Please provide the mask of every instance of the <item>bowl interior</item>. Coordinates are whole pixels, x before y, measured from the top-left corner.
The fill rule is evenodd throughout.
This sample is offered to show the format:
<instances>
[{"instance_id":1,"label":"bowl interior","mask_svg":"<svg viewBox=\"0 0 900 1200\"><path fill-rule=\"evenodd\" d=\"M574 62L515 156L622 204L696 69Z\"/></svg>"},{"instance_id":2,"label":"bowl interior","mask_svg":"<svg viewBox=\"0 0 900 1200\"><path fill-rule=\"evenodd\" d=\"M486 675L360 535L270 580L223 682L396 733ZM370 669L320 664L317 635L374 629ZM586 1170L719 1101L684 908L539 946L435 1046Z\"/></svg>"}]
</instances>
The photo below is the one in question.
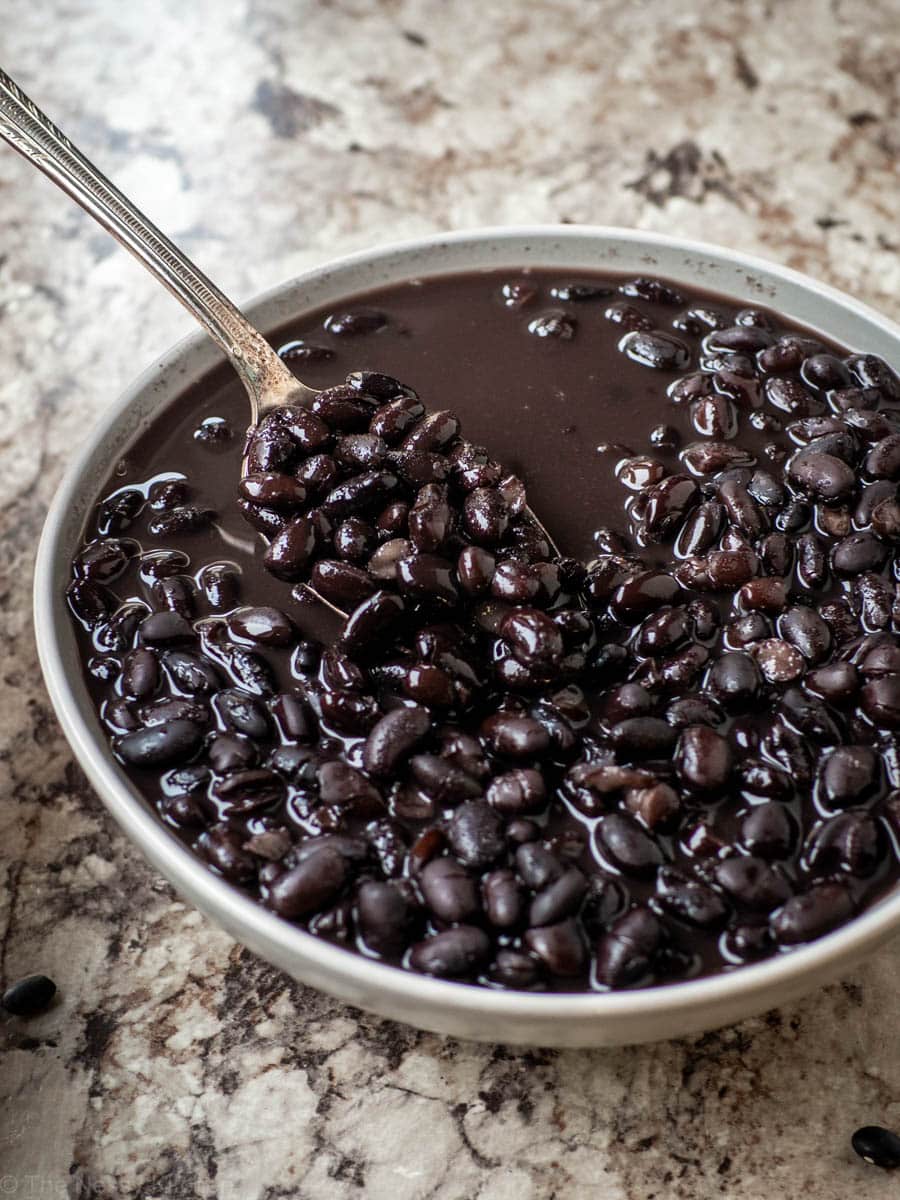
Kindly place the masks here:
<instances>
[{"instance_id":1,"label":"bowl interior","mask_svg":"<svg viewBox=\"0 0 900 1200\"><path fill-rule=\"evenodd\" d=\"M730 973L635 993L551 995L504 993L410 975L331 946L273 916L210 873L155 817L112 758L82 679L79 655L63 597L74 551L107 470L165 406L223 362L221 354L201 331L182 341L137 379L102 417L57 492L40 544L35 581L35 619L41 662L53 704L83 768L120 824L175 886L243 942L293 974L357 1004L435 1028L471 1035L558 1044L561 1035L553 1027L563 1013L574 1022L568 1042L636 1040L702 1028L766 1007L821 982L900 927L900 892L892 893L843 929L792 953ZM790 271L719 248L681 242L633 231L551 226L547 229L501 229L449 235L347 257L278 287L245 306L248 317L264 331L277 329L311 309L371 288L429 274L529 265L653 274L768 305L850 347L879 354L895 365L900 361L900 329L862 304Z\"/></svg>"}]
</instances>

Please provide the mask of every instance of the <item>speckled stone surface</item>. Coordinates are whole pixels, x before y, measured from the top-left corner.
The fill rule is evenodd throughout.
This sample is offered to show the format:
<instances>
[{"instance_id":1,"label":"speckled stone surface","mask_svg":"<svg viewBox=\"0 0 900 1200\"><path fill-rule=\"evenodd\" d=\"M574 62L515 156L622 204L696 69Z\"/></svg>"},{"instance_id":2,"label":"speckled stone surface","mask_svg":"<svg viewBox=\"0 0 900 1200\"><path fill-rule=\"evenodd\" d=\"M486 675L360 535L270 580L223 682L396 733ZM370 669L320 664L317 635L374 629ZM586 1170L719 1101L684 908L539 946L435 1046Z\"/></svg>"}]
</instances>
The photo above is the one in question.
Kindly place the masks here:
<instances>
[{"instance_id":1,"label":"speckled stone surface","mask_svg":"<svg viewBox=\"0 0 900 1200\"><path fill-rule=\"evenodd\" d=\"M470 1200L624 1200L897 1197L898 1179L861 1166L849 1149L849 1132L872 1120L900 1128L900 946L889 947L848 980L792 1008L695 1040L615 1051L558 1053L456 1044L367 1017L287 981L182 904L121 837L73 764L39 679L30 621L29 570L45 507L83 429L140 367L189 329L188 318L125 254L25 163L0 147L0 874L0 973L7 979L42 969L58 981L61 1000L40 1019L0 1021L0 1195L88 1200L273 1200L277 1197ZM490 223L581 221L625 224L728 243L804 269L900 317L898 198L900 143L900 24L896 0L820 0L703 4L483 0L477 6L409 0L144 0L140 3L3 0L3 65L230 293L247 296L338 252L433 230Z\"/></svg>"}]
</instances>

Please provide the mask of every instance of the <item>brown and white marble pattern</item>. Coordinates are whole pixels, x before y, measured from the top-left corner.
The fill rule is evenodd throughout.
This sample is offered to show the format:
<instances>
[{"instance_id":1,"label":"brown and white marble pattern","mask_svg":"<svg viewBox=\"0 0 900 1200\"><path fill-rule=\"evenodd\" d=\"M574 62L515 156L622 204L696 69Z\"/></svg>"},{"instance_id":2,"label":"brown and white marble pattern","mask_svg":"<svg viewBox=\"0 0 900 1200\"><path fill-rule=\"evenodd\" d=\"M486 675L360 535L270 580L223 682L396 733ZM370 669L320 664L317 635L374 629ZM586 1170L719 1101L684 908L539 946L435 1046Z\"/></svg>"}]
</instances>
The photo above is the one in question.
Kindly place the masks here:
<instances>
[{"instance_id":1,"label":"brown and white marble pattern","mask_svg":"<svg viewBox=\"0 0 900 1200\"><path fill-rule=\"evenodd\" d=\"M457 1044L370 1018L293 984L182 905L116 831L70 758L40 684L30 620L29 574L43 513L67 460L89 422L144 363L189 329L188 319L133 262L21 159L0 152L0 847L0 973L7 979L42 969L59 981L61 1001L38 1020L1 1022L0 1196L117 1200L275 1200L279 1197L470 1200L673 1200L896 1197L897 1179L861 1166L848 1148L853 1127L873 1120L900 1128L899 945L888 948L851 978L789 1010L690 1041L614 1051L556 1053ZM899 317L900 24L895 0L793 0L671 4L664 0L482 0L477 6L438 0L68 0L3 0L3 65L235 296L249 295L336 253L397 237L488 223L593 221L624 224L723 242L805 269Z\"/></svg>"}]
</instances>

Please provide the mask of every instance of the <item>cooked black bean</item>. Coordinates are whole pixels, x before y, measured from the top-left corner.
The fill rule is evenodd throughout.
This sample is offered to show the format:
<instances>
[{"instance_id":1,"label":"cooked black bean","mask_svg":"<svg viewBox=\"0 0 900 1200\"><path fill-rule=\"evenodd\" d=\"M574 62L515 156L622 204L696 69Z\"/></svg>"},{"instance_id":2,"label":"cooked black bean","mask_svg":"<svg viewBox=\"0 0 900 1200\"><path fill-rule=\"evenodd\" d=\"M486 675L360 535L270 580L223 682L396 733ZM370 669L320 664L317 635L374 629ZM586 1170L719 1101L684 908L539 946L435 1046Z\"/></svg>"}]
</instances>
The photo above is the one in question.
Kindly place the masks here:
<instances>
[{"instance_id":1,"label":"cooked black bean","mask_svg":"<svg viewBox=\"0 0 900 1200\"><path fill-rule=\"evenodd\" d=\"M398 765L431 730L431 717L427 710L418 706L396 708L384 715L372 728L363 747L363 763L368 773L387 778L392 774Z\"/></svg>"},{"instance_id":2,"label":"cooked black bean","mask_svg":"<svg viewBox=\"0 0 900 1200\"><path fill-rule=\"evenodd\" d=\"M193 533L206 529L212 520L214 515L211 511L190 505L183 505L159 514L150 521L147 527L150 534L155 537L164 537L187 533Z\"/></svg>"},{"instance_id":3,"label":"cooked black bean","mask_svg":"<svg viewBox=\"0 0 900 1200\"><path fill-rule=\"evenodd\" d=\"M809 836L804 847L804 859L812 875L827 875L839 870L859 878L866 878L876 871L887 849L883 831L869 812L862 810L848 810L823 821Z\"/></svg>"},{"instance_id":4,"label":"cooked black bean","mask_svg":"<svg viewBox=\"0 0 900 1200\"><path fill-rule=\"evenodd\" d=\"M766 859L784 859L790 854L796 842L797 833L795 820L784 806L778 803L768 802L752 807L741 820L740 835L741 843L752 855Z\"/></svg>"},{"instance_id":5,"label":"cooked black bean","mask_svg":"<svg viewBox=\"0 0 900 1200\"><path fill-rule=\"evenodd\" d=\"M723 653L712 665L706 679L706 685L714 697L726 708L732 711L744 711L752 705L760 689L761 681L759 669L751 656L745 652L736 651Z\"/></svg>"},{"instance_id":6,"label":"cooked black bean","mask_svg":"<svg viewBox=\"0 0 900 1200\"><path fill-rule=\"evenodd\" d=\"M411 932L411 909L403 891L393 883L367 880L360 885L356 898L357 924L361 938L368 950L384 958L398 958L407 947Z\"/></svg>"},{"instance_id":7,"label":"cooked black bean","mask_svg":"<svg viewBox=\"0 0 900 1200\"><path fill-rule=\"evenodd\" d=\"M486 963L490 954L491 941L484 931L474 926L461 925L430 937L413 946L409 958L410 965L413 969L426 974L449 978L461 978L467 976Z\"/></svg>"},{"instance_id":8,"label":"cooked black bean","mask_svg":"<svg viewBox=\"0 0 900 1200\"><path fill-rule=\"evenodd\" d=\"M721 895L708 885L697 879L692 878L670 867L661 867L657 875L655 902L665 912L679 920L702 929L719 930L726 922L729 910Z\"/></svg>"},{"instance_id":9,"label":"cooked black bean","mask_svg":"<svg viewBox=\"0 0 900 1200\"><path fill-rule=\"evenodd\" d=\"M831 752L822 763L819 784L822 797L828 806L842 808L866 798L876 786L879 774L877 757L873 749L867 745L840 746Z\"/></svg>"},{"instance_id":10,"label":"cooked black bean","mask_svg":"<svg viewBox=\"0 0 900 1200\"><path fill-rule=\"evenodd\" d=\"M595 843L600 853L626 874L641 877L652 876L663 861L662 852L654 839L631 818L620 814L613 813L602 817L598 822L594 832Z\"/></svg>"},{"instance_id":11,"label":"cooked black bean","mask_svg":"<svg viewBox=\"0 0 900 1200\"><path fill-rule=\"evenodd\" d=\"M536 894L528 908L527 923L532 927L557 924L577 911L587 891L587 879L577 867L570 867L557 879L551 882Z\"/></svg>"},{"instance_id":12,"label":"cooked black bean","mask_svg":"<svg viewBox=\"0 0 900 1200\"><path fill-rule=\"evenodd\" d=\"M473 918L480 912L481 906L476 882L460 861L450 857L439 857L426 864L419 876L419 885L426 903L437 918L447 922L458 922Z\"/></svg>"},{"instance_id":13,"label":"cooked black bean","mask_svg":"<svg viewBox=\"0 0 900 1200\"><path fill-rule=\"evenodd\" d=\"M621 988L638 985L652 974L654 963L663 943L663 930L660 920L646 907L636 907L618 919L601 939L597 948L595 972L597 982L602 986L610 988Z\"/></svg>"},{"instance_id":14,"label":"cooked black bean","mask_svg":"<svg viewBox=\"0 0 900 1200\"><path fill-rule=\"evenodd\" d=\"M399 560L396 565L398 582L401 592L412 599L431 601L453 606L458 598L458 590L454 579L453 566L448 560L432 554L417 554Z\"/></svg>"},{"instance_id":15,"label":"cooked black bean","mask_svg":"<svg viewBox=\"0 0 900 1200\"><path fill-rule=\"evenodd\" d=\"M828 502L844 499L851 495L856 485L856 476L854 470L848 464L831 454L818 452L814 450L803 450L792 458L788 467L789 476L799 486L813 496Z\"/></svg>"},{"instance_id":16,"label":"cooked black bean","mask_svg":"<svg viewBox=\"0 0 900 1200\"><path fill-rule=\"evenodd\" d=\"M315 524L304 515L295 518L276 532L264 556L265 565L274 574L280 578L287 580L297 579L303 575L318 546L320 540Z\"/></svg>"},{"instance_id":17,"label":"cooked black bean","mask_svg":"<svg viewBox=\"0 0 900 1200\"><path fill-rule=\"evenodd\" d=\"M153 695L159 684L159 666L157 657L152 651L144 648L138 648L128 653L124 659L121 679L122 695L129 699L143 700Z\"/></svg>"},{"instance_id":18,"label":"cooked black bean","mask_svg":"<svg viewBox=\"0 0 900 1200\"><path fill-rule=\"evenodd\" d=\"M221 691L214 697L213 702L224 725L255 740L263 740L269 736L270 724L266 710L256 698L238 689L226 689Z\"/></svg>"},{"instance_id":19,"label":"cooked black bean","mask_svg":"<svg viewBox=\"0 0 900 1200\"><path fill-rule=\"evenodd\" d=\"M861 703L863 710L875 726L881 729L900 730L900 675L887 675L883 677L872 679L863 686L861 693Z\"/></svg>"},{"instance_id":20,"label":"cooked black bean","mask_svg":"<svg viewBox=\"0 0 900 1200\"><path fill-rule=\"evenodd\" d=\"M575 920L570 918L555 924L528 929L523 938L524 945L539 959L552 974L565 978L581 975L588 959L584 937Z\"/></svg>"},{"instance_id":21,"label":"cooked black bean","mask_svg":"<svg viewBox=\"0 0 900 1200\"><path fill-rule=\"evenodd\" d=\"M574 317L562 310L552 310L530 321L527 327L529 333L541 338L564 340L571 340L575 335L577 328L577 322Z\"/></svg>"},{"instance_id":22,"label":"cooked black bean","mask_svg":"<svg viewBox=\"0 0 900 1200\"><path fill-rule=\"evenodd\" d=\"M892 1170L900 1167L900 1136L890 1130L877 1126L865 1126L855 1131L851 1140L854 1151L867 1163L887 1170Z\"/></svg>"},{"instance_id":23,"label":"cooked black bean","mask_svg":"<svg viewBox=\"0 0 900 1200\"><path fill-rule=\"evenodd\" d=\"M335 900L346 884L350 873L347 859L330 847L325 845L276 878L269 886L265 899L267 904L281 916L296 920L319 910Z\"/></svg>"},{"instance_id":24,"label":"cooked black bean","mask_svg":"<svg viewBox=\"0 0 900 1200\"><path fill-rule=\"evenodd\" d=\"M791 897L771 918L771 928L777 942L782 945L794 945L814 940L847 921L853 914L853 902L847 889L841 884L825 882L815 885L805 892Z\"/></svg>"},{"instance_id":25,"label":"cooked black bean","mask_svg":"<svg viewBox=\"0 0 900 1200\"><path fill-rule=\"evenodd\" d=\"M487 804L481 801L467 801L457 808L447 828L447 839L458 860L468 867L482 869L493 863L504 849L503 825L501 816Z\"/></svg>"},{"instance_id":26,"label":"cooked black bean","mask_svg":"<svg viewBox=\"0 0 900 1200\"><path fill-rule=\"evenodd\" d=\"M170 765L190 758L198 748L202 738L202 728L190 720L177 719L160 725L126 734L116 742L115 749L118 756L131 766L145 768Z\"/></svg>"},{"instance_id":27,"label":"cooked black bean","mask_svg":"<svg viewBox=\"0 0 900 1200\"><path fill-rule=\"evenodd\" d=\"M633 361L649 367L664 370L680 370L687 366L691 358L691 352L685 343L671 334L658 330L650 331L637 329L625 334L619 344L619 348Z\"/></svg>"},{"instance_id":28,"label":"cooked black bean","mask_svg":"<svg viewBox=\"0 0 900 1200\"><path fill-rule=\"evenodd\" d=\"M239 487L240 495L249 502L265 506L280 511L292 511L301 507L306 497L306 488L297 480L290 475L266 472L245 476L241 481Z\"/></svg>"},{"instance_id":29,"label":"cooked black bean","mask_svg":"<svg viewBox=\"0 0 900 1200\"><path fill-rule=\"evenodd\" d=\"M0 1004L7 1012L20 1017L29 1017L45 1011L51 1004L56 994L56 984L47 976L40 974L32 974L16 981L7 986L0 998Z\"/></svg>"},{"instance_id":30,"label":"cooked black bean","mask_svg":"<svg viewBox=\"0 0 900 1200\"><path fill-rule=\"evenodd\" d=\"M726 787L732 770L732 754L727 740L706 725L701 724L688 727L682 730L675 756L676 769L680 778L690 789L702 792L716 792Z\"/></svg>"},{"instance_id":31,"label":"cooked black bean","mask_svg":"<svg viewBox=\"0 0 900 1200\"><path fill-rule=\"evenodd\" d=\"M717 865L714 872L716 882L737 904L754 911L769 912L786 902L792 893L788 880L763 859L754 855L726 859Z\"/></svg>"}]
</instances>

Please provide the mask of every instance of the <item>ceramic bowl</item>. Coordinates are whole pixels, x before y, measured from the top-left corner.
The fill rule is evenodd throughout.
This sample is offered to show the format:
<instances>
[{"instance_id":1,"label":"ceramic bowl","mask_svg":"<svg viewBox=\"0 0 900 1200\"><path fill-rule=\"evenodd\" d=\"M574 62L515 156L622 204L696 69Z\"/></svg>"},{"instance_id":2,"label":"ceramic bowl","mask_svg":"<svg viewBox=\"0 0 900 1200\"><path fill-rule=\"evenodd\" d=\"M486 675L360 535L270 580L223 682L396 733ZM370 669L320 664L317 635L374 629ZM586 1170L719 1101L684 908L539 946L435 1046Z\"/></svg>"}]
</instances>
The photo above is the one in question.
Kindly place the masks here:
<instances>
[{"instance_id":1,"label":"ceramic bowl","mask_svg":"<svg viewBox=\"0 0 900 1200\"><path fill-rule=\"evenodd\" d=\"M158 820L113 759L83 682L75 636L63 598L71 560L110 464L167 405L222 361L219 352L201 331L167 352L126 389L95 426L57 491L40 542L35 575L35 622L40 658L50 697L77 759L114 818L155 867L188 899L241 943L297 979L359 1007L433 1031L468 1039L549 1046L622 1044L675 1037L714 1028L780 1005L835 979L900 930L900 888L841 929L796 951L712 977L643 990L606 994L532 994L499 991L423 977L386 966L317 939L273 915L210 872ZM277 329L311 309L370 288L426 274L527 265L651 273L770 306L852 348L879 354L895 365L900 361L900 328L856 300L790 270L725 249L632 230L569 226L490 229L435 236L356 254L314 269L246 304L245 313L262 331Z\"/></svg>"}]
</instances>

